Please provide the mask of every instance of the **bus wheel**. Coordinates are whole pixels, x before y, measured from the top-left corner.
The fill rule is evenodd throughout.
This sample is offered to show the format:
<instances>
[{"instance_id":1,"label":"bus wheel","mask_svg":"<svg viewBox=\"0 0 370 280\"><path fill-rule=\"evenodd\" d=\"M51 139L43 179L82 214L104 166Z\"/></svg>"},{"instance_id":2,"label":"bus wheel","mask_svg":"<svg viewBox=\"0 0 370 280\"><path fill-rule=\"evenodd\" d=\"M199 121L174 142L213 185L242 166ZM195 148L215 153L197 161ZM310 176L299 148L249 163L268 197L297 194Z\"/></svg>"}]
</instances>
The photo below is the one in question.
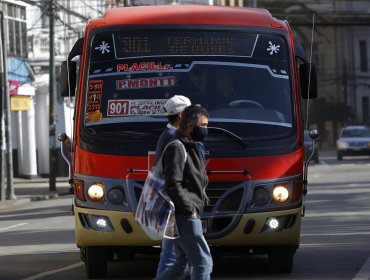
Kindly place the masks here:
<instances>
[{"instance_id":1,"label":"bus wheel","mask_svg":"<svg viewBox=\"0 0 370 280\"><path fill-rule=\"evenodd\" d=\"M107 251L105 247L97 247L87 246L89 247L85 247L85 268L86 274L89 279L92 278L103 278L106 276L107 272Z\"/></svg>"},{"instance_id":2,"label":"bus wheel","mask_svg":"<svg viewBox=\"0 0 370 280\"><path fill-rule=\"evenodd\" d=\"M269 260L272 268L275 272L284 273L290 273L292 272L293 264L293 259L295 252L295 248L291 248L287 247L289 248L284 248L275 250L270 252L269 255Z\"/></svg>"}]
</instances>

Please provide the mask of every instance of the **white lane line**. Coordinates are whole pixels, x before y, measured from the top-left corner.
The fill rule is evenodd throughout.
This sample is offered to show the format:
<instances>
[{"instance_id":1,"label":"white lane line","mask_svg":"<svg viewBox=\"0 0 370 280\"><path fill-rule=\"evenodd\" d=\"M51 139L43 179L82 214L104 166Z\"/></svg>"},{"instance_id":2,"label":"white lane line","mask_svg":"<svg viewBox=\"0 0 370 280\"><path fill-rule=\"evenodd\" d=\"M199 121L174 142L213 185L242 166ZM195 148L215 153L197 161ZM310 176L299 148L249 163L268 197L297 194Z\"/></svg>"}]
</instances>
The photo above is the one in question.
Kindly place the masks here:
<instances>
[{"instance_id":1,"label":"white lane line","mask_svg":"<svg viewBox=\"0 0 370 280\"><path fill-rule=\"evenodd\" d=\"M81 266L85 263L81 262L79 262L65 267L53 270L48 271L32 276L22 279L23 280L32 280L39 279L46 276L54 274L65 271L70 270Z\"/></svg>"},{"instance_id":2,"label":"white lane line","mask_svg":"<svg viewBox=\"0 0 370 280\"><path fill-rule=\"evenodd\" d=\"M352 280L369 280L370 278L370 257L369 257L360 270Z\"/></svg>"},{"instance_id":3,"label":"white lane line","mask_svg":"<svg viewBox=\"0 0 370 280\"><path fill-rule=\"evenodd\" d=\"M362 235L369 235L370 237L370 232L339 232L335 233L302 233L301 236L345 236Z\"/></svg>"},{"instance_id":4,"label":"white lane line","mask_svg":"<svg viewBox=\"0 0 370 280\"><path fill-rule=\"evenodd\" d=\"M340 247L349 246L353 248L353 246L364 246L368 244L364 242L362 243L345 242L337 243L330 243L326 242L324 243L302 243L301 242L300 247L320 247L322 248L323 246L330 247Z\"/></svg>"},{"instance_id":5,"label":"white lane line","mask_svg":"<svg viewBox=\"0 0 370 280\"><path fill-rule=\"evenodd\" d=\"M21 216L23 219L26 220L28 216L33 216L38 215L42 216L43 215L48 215L55 214L53 215L62 214L69 214L72 212L69 210L65 211L51 211L43 212L43 211L28 213L23 213ZM1 215L1 218L7 218L20 217L20 216L19 214L9 214L7 215Z\"/></svg>"},{"instance_id":6,"label":"white lane line","mask_svg":"<svg viewBox=\"0 0 370 280\"><path fill-rule=\"evenodd\" d=\"M69 243L64 243L62 244L48 244L26 245L21 245L13 246L15 245L7 246L0 246L0 256L12 256L16 255L37 254L62 253L65 252L75 252L79 250L76 246L75 244Z\"/></svg>"},{"instance_id":7,"label":"white lane line","mask_svg":"<svg viewBox=\"0 0 370 280\"><path fill-rule=\"evenodd\" d=\"M27 223L18 223L20 224L16 224L11 226L0 228L0 231L4 231L18 227L23 226L29 224Z\"/></svg>"},{"instance_id":8,"label":"white lane line","mask_svg":"<svg viewBox=\"0 0 370 280\"><path fill-rule=\"evenodd\" d=\"M342 218L351 217L357 217L357 218L362 216L369 217L370 215L370 210L367 210L363 211L346 211L340 212L342 211L325 212L321 212L307 211L306 217L309 218L320 218L325 217L323 218L335 217L339 219Z\"/></svg>"}]
</instances>

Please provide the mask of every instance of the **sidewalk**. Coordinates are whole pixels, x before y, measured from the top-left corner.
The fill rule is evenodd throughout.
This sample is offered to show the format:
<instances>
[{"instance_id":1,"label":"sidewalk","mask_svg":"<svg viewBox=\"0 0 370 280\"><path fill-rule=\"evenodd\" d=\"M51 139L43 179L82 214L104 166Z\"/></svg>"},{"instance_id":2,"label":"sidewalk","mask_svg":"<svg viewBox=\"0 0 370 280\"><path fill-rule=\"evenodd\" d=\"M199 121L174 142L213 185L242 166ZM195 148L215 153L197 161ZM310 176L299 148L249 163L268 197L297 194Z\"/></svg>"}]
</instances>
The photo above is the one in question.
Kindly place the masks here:
<instances>
[{"instance_id":1,"label":"sidewalk","mask_svg":"<svg viewBox=\"0 0 370 280\"><path fill-rule=\"evenodd\" d=\"M57 177L56 180L56 192L49 192L49 178L36 178L32 179L16 178L13 179L13 187L16 198L12 200L4 200L0 201L0 209L5 209L9 207L23 204L28 202L42 200L52 199L57 198L64 195L70 195L69 189L70 187L67 177ZM6 190L3 191L6 193Z\"/></svg>"}]
</instances>

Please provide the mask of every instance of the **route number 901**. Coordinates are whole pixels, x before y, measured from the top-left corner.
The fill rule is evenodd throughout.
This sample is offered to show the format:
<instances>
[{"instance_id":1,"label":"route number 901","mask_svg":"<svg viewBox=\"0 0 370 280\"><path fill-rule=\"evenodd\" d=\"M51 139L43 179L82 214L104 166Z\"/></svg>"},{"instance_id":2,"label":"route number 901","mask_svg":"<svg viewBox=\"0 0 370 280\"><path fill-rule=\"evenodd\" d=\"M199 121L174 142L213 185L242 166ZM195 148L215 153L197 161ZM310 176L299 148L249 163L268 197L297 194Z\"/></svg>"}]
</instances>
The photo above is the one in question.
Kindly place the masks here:
<instances>
[{"instance_id":1,"label":"route number 901","mask_svg":"<svg viewBox=\"0 0 370 280\"><path fill-rule=\"evenodd\" d=\"M119 100L111 100L109 101L108 102L108 116L118 116L127 115L128 113L129 105L129 101Z\"/></svg>"}]
</instances>

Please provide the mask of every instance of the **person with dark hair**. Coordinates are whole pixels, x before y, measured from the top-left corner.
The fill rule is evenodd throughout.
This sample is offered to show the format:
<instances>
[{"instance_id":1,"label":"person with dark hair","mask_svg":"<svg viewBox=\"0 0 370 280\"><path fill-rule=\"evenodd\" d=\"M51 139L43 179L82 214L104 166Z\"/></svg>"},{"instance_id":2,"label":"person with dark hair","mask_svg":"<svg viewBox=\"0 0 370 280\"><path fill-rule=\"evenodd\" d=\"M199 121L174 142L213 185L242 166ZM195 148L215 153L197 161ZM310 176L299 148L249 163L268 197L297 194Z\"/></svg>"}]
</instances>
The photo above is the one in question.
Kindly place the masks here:
<instances>
[{"instance_id":1,"label":"person with dark hair","mask_svg":"<svg viewBox=\"0 0 370 280\"><path fill-rule=\"evenodd\" d=\"M165 190L175 205L176 224L180 238L173 240L176 253L176 262L166 270L156 277L157 280L165 280L182 279L188 262L192 269L190 276L192 280L208 280L212 271L213 265L212 257L207 243L204 237L200 217L202 213L205 202L208 199L205 192L205 188L208 183L204 162L201 157L197 147L196 142L202 142L208 133L208 112L203 108L199 106L189 106L182 112L182 119L175 135L175 141L168 145L162 156L163 175L165 180Z\"/></svg>"},{"instance_id":2,"label":"person with dark hair","mask_svg":"<svg viewBox=\"0 0 370 280\"><path fill-rule=\"evenodd\" d=\"M187 97L180 95L175 95L168 99L164 106L164 109L167 115L168 121L169 121L165 129L160 136L156 146L156 156L157 160L159 160L165 147L175 136L176 129L179 127L182 117L182 113L185 108L191 105L190 101ZM176 259L175 256L175 252L173 240L165 238L162 241L162 248L159 262L157 270L157 275L161 274L164 271L174 263ZM185 273L185 274L189 274L189 267Z\"/></svg>"}]
</instances>

